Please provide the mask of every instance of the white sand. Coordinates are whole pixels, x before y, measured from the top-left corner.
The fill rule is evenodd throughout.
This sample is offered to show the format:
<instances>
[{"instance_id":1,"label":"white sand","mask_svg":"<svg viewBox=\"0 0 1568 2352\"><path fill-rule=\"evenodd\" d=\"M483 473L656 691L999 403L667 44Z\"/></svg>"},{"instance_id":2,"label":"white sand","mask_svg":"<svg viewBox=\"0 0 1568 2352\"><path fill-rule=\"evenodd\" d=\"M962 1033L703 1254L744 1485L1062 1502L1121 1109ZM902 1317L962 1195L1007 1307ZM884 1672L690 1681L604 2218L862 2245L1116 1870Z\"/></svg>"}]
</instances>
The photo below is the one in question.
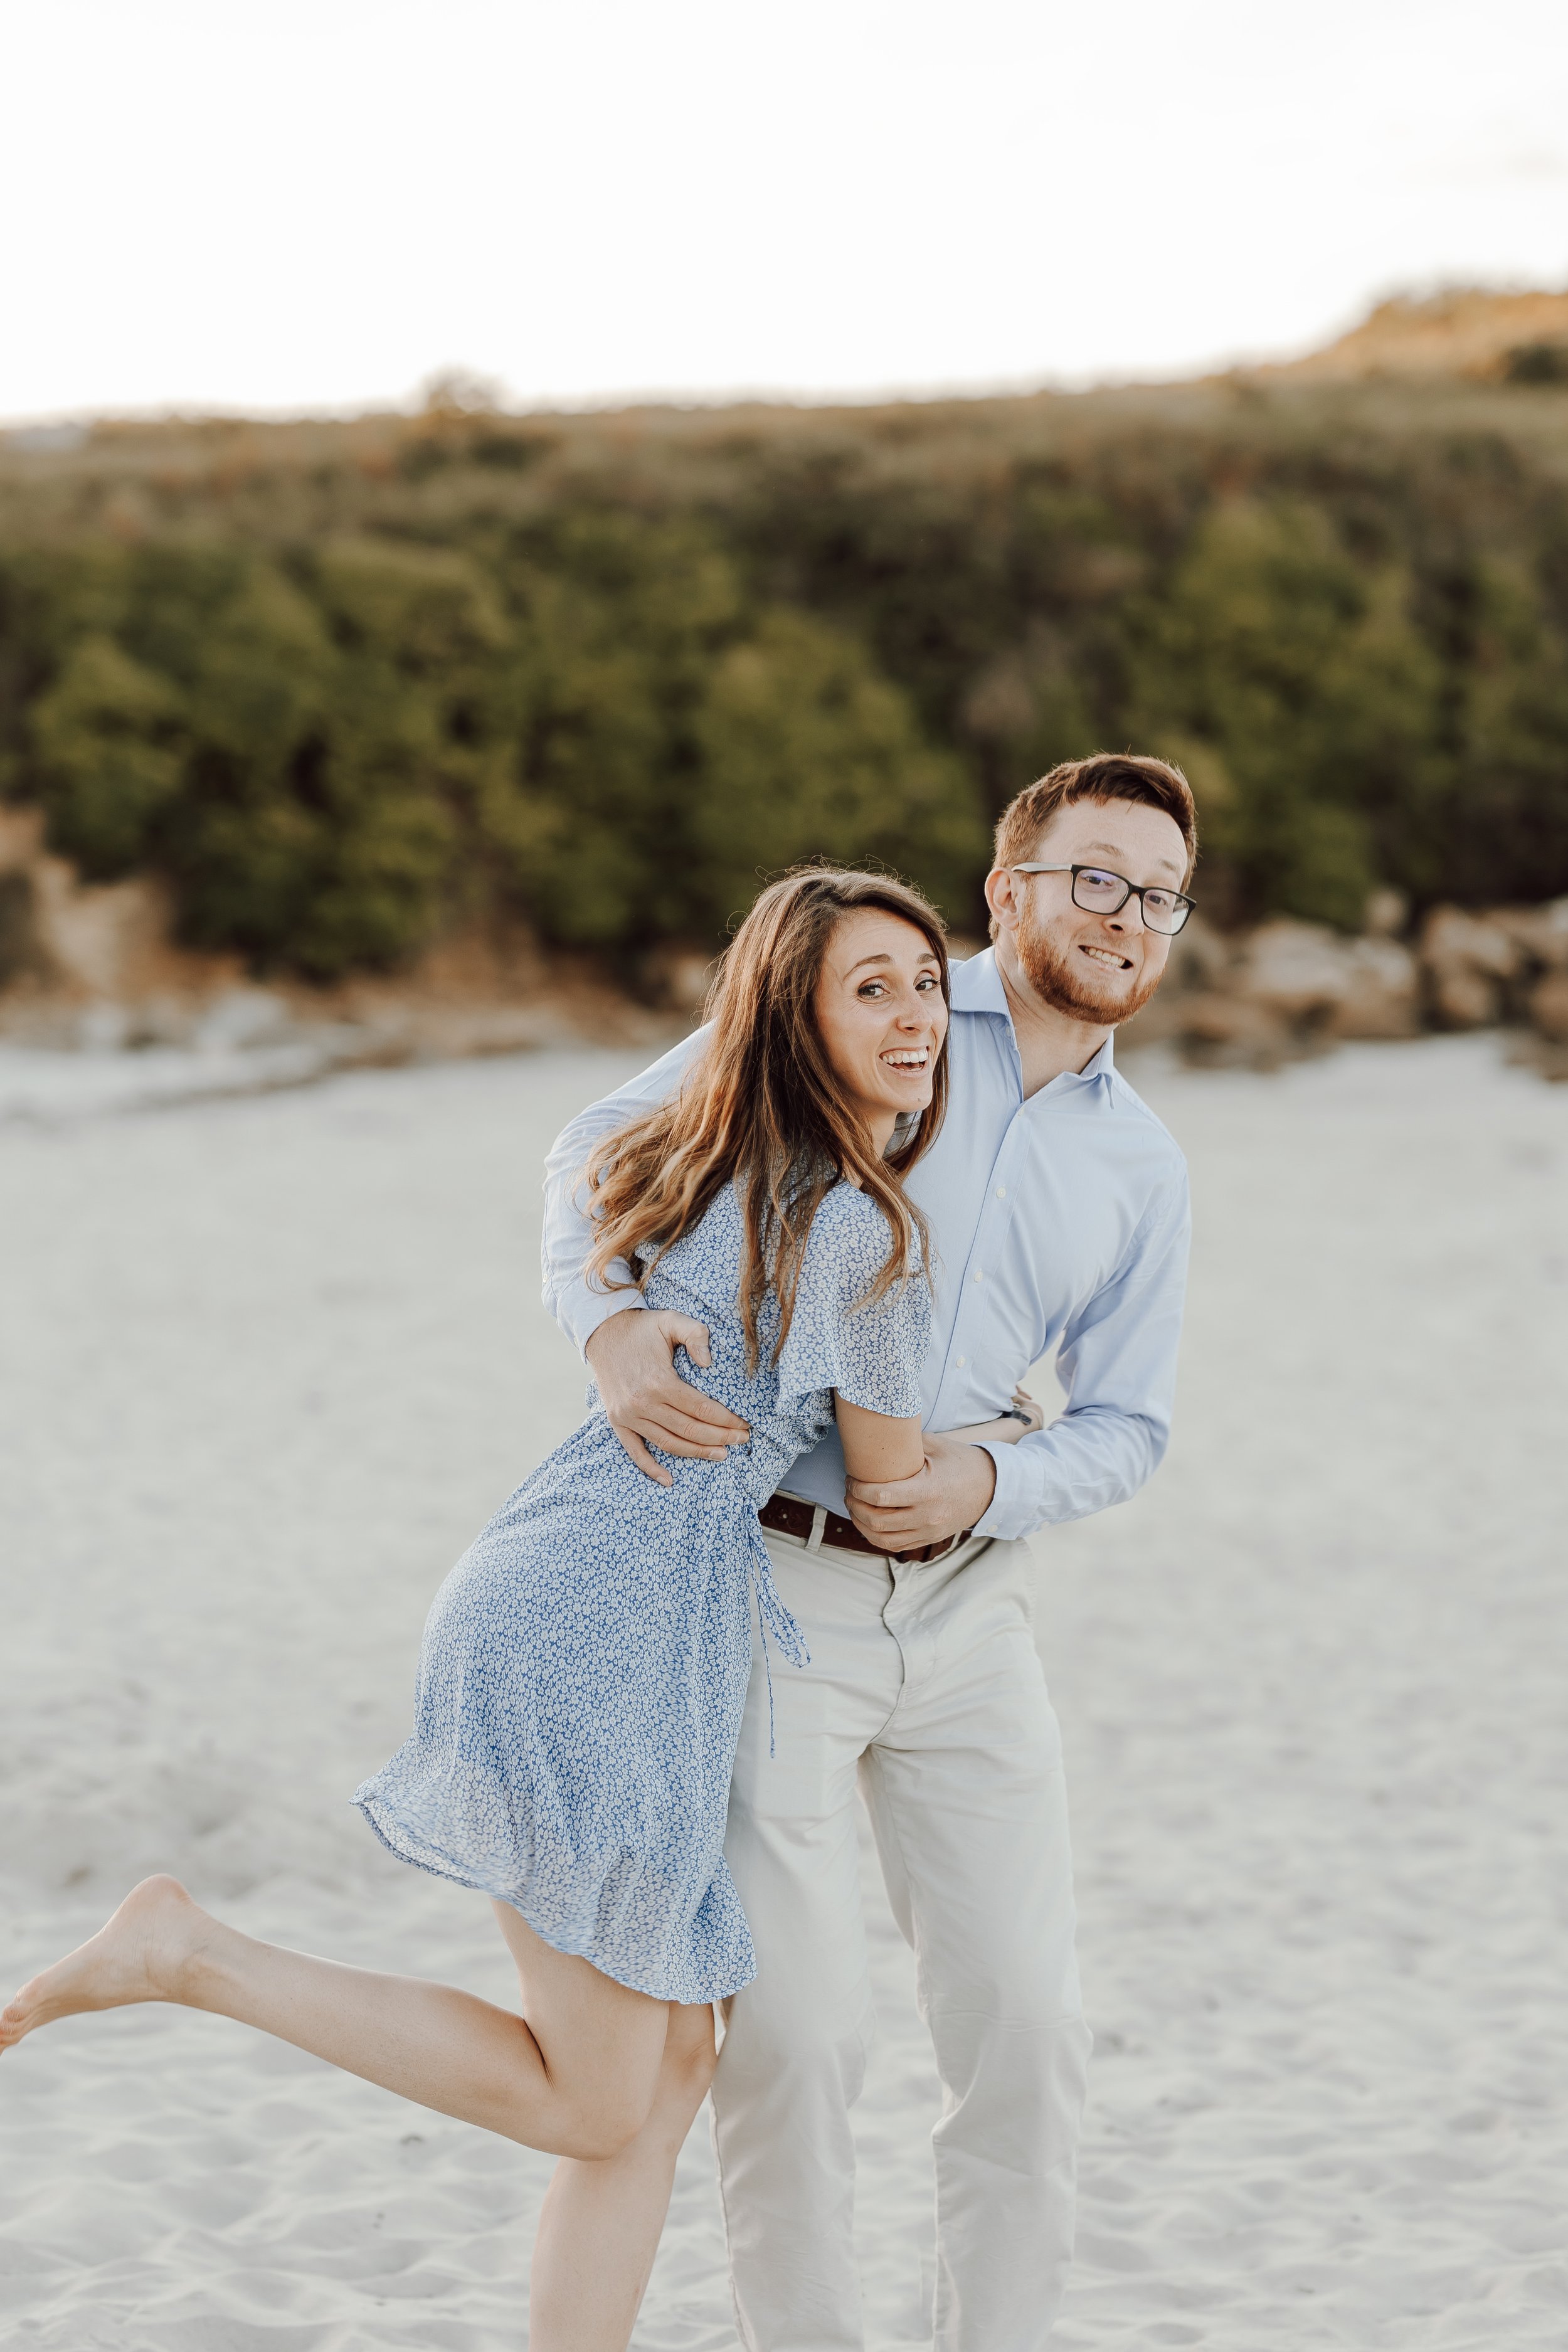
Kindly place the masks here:
<instances>
[{"instance_id":1,"label":"white sand","mask_svg":"<svg viewBox=\"0 0 1568 2352\"><path fill-rule=\"evenodd\" d=\"M1041 1543L1039 1636L1066 1727L1075 1800L1086 1989L1099 2041L1085 2151L1081 2253L1062 2351L1568 2345L1568 2021L1563 2000L1565 1382L1568 1367L1568 1093L1502 1066L1485 1039L1356 1050L1269 1078L1147 1073L1145 1088L1191 1154L1200 1220L1177 1445L1143 1498ZM0 1665L0 1976L13 1981L90 1927L137 1874L169 1866L242 1925L347 1958L449 1975L505 1999L508 1972L484 1905L392 1864L346 1805L354 1782L402 1738L420 1620L438 1576L503 1493L578 1415L579 1370L536 1303L537 1161L559 1120L628 1063L585 1054L340 1079L312 1092L26 1129L0 1136L0 1509L5 1528ZM58 2352L513 2351L525 2338L527 2246L548 2163L417 2110L223 2021L152 2010L56 2027L0 2063L0 2342ZM899 1938L874 1896L883 2042L863 2109L863 2224L877 2346L920 2342L932 2084ZM734 2347L705 2129L697 2128L637 2345L684 2352Z\"/></svg>"}]
</instances>

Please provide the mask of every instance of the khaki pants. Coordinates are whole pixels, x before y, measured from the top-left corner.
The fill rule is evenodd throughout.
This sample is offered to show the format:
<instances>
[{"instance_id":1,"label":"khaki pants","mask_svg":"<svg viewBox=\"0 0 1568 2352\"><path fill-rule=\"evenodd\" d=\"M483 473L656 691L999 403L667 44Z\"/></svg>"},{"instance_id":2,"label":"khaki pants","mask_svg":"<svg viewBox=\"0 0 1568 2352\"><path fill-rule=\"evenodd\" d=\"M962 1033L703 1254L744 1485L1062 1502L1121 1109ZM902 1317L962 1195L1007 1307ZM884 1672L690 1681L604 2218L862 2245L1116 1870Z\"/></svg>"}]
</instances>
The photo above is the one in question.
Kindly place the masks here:
<instances>
[{"instance_id":1,"label":"khaki pants","mask_svg":"<svg viewBox=\"0 0 1568 2352\"><path fill-rule=\"evenodd\" d=\"M1076 1972L1069 1845L1058 1732L1029 1628L1024 1544L974 1540L936 1563L906 1565L767 1534L778 1591L801 1624L813 1661L805 1671L773 1662L776 1754L770 1758L768 1686L758 1654L732 1785L726 1853L757 1945L758 1976L731 2003L713 2095L714 2123L738 2318L747 2352L860 2352L863 2337L853 2247L854 2152L848 2115L863 2082L870 1998L853 1812L858 1786L867 1799L891 1906L916 1958L919 1996L944 2090L934 2137L937 2183L936 2352L1042 2352L1058 2312L1071 2251L1076 2143L1089 2044Z\"/></svg>"}]
</instances>

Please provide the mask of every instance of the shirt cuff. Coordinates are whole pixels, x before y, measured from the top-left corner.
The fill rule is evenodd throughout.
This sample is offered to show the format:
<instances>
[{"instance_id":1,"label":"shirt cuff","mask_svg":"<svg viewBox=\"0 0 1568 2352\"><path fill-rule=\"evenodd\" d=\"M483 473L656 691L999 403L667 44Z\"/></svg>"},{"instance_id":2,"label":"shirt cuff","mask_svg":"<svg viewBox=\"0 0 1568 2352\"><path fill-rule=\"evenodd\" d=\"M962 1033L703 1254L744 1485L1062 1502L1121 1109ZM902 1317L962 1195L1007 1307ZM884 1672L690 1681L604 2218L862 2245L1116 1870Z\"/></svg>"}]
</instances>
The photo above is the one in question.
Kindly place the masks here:
<instances>
[{"instance_id":1,"label":"shirt cuff","mask_svg":"<svg viewBox=\"0 0 1568 2352\"><path fill-rule=\"evenodd\" d=\"M646 1302L635 1286L605 1292L579 1284L562 1300L558 1317L585 1360L587 1343L601 1325L625 1310L646 1311Z\"/></svg>"},{"instance_id":2,"label":"shirt cuff","mask_svg":"<svg viewBox=\"0 0 1568 2352\"><path fill-rule=\"evenodd\" d=\"M995 1486L989 1507L974 1526L973 1534L998 1539L1017 1539L1032 1532L1041 1517L1037 1496L1030 1494L1029 1465L1020 1459L1023 1450L1021 1444L983 1441L979 1448L989 1454L995 1467Z\"/></svg>"}]
</instances>

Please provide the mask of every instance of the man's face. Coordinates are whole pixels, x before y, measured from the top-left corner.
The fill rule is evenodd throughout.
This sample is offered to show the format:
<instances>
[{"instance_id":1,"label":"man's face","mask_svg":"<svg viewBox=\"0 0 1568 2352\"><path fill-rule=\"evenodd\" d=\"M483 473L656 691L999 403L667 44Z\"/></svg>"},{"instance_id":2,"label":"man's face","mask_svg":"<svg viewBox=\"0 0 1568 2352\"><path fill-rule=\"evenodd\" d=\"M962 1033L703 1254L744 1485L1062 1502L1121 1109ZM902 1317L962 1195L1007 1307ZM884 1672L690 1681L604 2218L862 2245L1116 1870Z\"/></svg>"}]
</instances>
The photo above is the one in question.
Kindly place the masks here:
<instances>
[{"instance_id":1,"label":"man's face","mask_svg":"<svg viewBox=\"0 0 1568 2352\"><path fill-rule=\"evenodd\" d=\"M986 894L1003 937L1008 939L1025 976L1039 998L1068 1017L1102 1027L1124 1023L1149 1000L1163 973L1172 940L1145 928L1139 900L1133 897L1115 914L1089 913L1073 903L1071 873L1028 875L995 871L987 878ZM1029 862L1052 866L1101 865L1137 885L1183 889L1186 867L1185 844L1174 819L1154 806L1117 801L1076 803L1059 811L1029 853Z\"/></svg>"}]
</instances>

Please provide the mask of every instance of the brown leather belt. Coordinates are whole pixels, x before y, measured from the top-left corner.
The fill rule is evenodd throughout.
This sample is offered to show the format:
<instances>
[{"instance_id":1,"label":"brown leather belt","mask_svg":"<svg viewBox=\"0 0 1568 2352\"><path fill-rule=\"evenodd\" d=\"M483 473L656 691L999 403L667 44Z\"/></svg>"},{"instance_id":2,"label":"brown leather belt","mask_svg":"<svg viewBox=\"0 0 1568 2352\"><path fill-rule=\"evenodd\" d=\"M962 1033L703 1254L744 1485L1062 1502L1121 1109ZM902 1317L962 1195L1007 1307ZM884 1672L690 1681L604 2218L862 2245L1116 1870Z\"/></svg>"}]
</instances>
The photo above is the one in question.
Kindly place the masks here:
<instances>
[{"instance_id":1,"label":"brown leather belt","mask_svg":"<svg viewBox=\"0 0 1568 2352\"><path fill-rule=\"evenodd\" d=\"M901 1562L928 1563L944 1557L971 1538L973 1529L965 1529L945 1539L900 1552L889 1552L868 1540L848 1517L826 1510L821 1541L824 1545ZM805 1540L810 1539L816 1513L813 1506L802 1499L777 1493L758 1512L759 1520L763 1528Z\"/></svg>"}]
</instances>

